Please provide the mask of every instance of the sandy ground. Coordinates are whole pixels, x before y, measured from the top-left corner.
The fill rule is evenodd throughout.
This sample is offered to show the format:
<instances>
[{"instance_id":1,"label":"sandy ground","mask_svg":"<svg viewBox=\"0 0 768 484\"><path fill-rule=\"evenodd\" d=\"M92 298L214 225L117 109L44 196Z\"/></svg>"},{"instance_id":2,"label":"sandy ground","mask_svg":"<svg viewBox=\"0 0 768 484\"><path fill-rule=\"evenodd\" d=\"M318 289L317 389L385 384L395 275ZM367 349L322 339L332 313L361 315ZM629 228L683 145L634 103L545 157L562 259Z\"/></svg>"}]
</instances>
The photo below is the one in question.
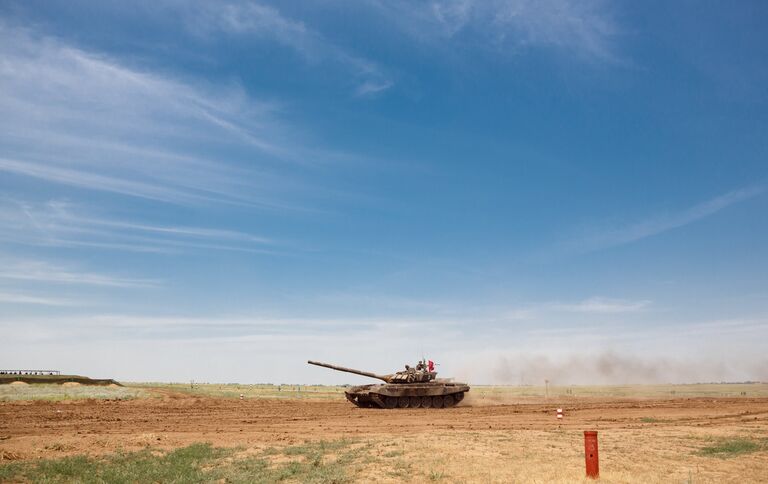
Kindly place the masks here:
<instances>
[{"instance_id":1,"label":"sandy ground","mask_svg":"<svg viewBox=\"0 0 768 484\"><path fill-rule=\"evenodd\" d=\"M620 398L523 398L497 405L469 398L460 406L449 409L378 410L357 408L341 399L337 401L215 398L189 395L156 389L154 397L122 401L89 400L62 402L33 401L0 403L0 456L6 460L24 460L78 454L93 455L148 447L173 448L200 441L255 450L296 444L311 440L347 438L360 439L373 444L374 452L402 454L399 464L413 480L432 480L488 482L570 482L583 480L583 429L599 430L602 480L621 482L768 482L768 453L764 450L728 458L704 457L696 451L720 438L768 439L768 398L715 398L642 399ZM361 471L367 479L396 480L404 478L376 467ZM555 409L564 408L565 418L559 422L555 417Z\"/></svg>"}]
</instances>

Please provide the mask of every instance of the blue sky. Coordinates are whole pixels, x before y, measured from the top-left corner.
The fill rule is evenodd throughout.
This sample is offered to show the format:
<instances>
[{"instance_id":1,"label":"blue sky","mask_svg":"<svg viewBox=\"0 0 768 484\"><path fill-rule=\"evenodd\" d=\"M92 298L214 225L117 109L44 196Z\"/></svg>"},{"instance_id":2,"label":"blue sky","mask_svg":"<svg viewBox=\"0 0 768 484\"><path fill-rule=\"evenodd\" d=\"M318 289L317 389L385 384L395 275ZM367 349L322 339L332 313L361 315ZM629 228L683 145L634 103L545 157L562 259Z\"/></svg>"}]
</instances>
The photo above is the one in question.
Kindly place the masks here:
<instances>
[{"instance_id":1,"label":"blue sky","mask_svg":"<svg viewBox=\"0 0 768 484\"><path fill-rule=\"evenodd\" d=\"M440 364L439 371L478 383L604 383L768 379L768 89L768 7L765 3L546 1L328 1L320 2L155 2L6 1L0 4L0 218L0 367L39 367L132 380L338 383L358 380L305 365L308 357L385 372L425 354Z\"/></svg>"}]
</instances>

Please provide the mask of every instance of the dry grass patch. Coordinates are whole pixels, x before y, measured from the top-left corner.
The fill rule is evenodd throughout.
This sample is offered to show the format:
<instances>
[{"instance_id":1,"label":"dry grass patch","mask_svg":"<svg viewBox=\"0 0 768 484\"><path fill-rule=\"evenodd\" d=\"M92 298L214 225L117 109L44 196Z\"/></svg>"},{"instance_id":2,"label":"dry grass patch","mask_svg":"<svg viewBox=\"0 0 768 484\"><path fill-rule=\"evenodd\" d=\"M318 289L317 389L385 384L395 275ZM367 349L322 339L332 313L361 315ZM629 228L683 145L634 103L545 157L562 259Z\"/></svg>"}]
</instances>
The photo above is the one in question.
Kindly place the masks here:
<instances>
[{"instance_id":1,"label":"dry grass patch","mask_svg":"<svg viewBox=\"0 0 768 484\"><path fill-rule=\"evenodd\" d=\"M0 385L0 401L15 401L36 400L57 401L91 399L115 399L124 400L148 396L144 390L137 388L79 385L81 384L72 381L73 385L61 384L28 384L21 382L15 382L7 385ZM14 383L23 383L18 386Z\"/></svg>"}]
</instances>

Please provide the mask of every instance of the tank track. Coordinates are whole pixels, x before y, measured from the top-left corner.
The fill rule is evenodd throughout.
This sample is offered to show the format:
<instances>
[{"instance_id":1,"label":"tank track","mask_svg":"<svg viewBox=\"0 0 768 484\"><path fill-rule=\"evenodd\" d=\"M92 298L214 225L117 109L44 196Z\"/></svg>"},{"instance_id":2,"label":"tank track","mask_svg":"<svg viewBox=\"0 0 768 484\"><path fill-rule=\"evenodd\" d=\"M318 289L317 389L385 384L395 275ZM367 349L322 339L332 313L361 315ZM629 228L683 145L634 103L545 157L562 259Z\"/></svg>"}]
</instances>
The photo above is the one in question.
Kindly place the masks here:
<instances>
[{"instance_id":1,"label":"tank track","mask_svg":"<svg viewBox=\"0 0 768 484\"><path fill-rule=\"evenodd\" d=\"M436 409L453 407L464 399L465 392L457 392L457 393L435 396L387 396L374 393L362 394L353 394L347 393L346 398L352 403L359 407L364 408L398 409L413 408L432 408Z\"/></svg>"}]
</instances>

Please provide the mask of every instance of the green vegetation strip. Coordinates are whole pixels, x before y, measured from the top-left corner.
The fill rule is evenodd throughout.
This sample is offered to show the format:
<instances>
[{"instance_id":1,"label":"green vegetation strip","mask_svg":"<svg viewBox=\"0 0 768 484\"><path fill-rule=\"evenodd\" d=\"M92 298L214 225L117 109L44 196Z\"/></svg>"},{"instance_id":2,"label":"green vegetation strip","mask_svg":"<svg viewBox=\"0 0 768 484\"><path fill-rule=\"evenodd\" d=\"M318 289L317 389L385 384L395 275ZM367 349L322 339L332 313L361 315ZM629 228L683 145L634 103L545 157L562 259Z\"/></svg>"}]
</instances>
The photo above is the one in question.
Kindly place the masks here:
<instances>
[{"instance_id":1,"label":"green vegetation strip","mask_svg":"<svg viewBox=\"0 0 768 484\"><path fill-rule=\"evenodd\" d=\"M743 454L755 452L764 450L768 450L768 440L765 439L758 441L742 438L735 438L731 439L724 439L703 448L698 453L703 456L719 457L723 458L737 456Z\"/></svg>"},{"instance_id":2,"label":"green vegetation strip","mask_svg":"<svg viewBox=\"0 0 768 484\"><path fill-rule=\"evenodd\" d=\"M199 396L230 398L239 398L241 394L245 399L254 398L299 399L343 400L344 387L315 385L283 385L261 384L240 384L234 383L228 384L188 383L184 384L178 383L126 383L128 387L139 388L167 390Z\"/></svg>"},{"instance_id":3,"label":"green vegetation strip","mask_svg":"<svg viewBox=\"0 0 768 484\"><path fill-rule=\"evenodd\" d=\"M35 400L56 401L86 399L114 399L123 400L137 398L147 395L144 390L137 388L97 386L79 386L67 387L57 384L32 384L23 386L7 385L0 385L0 401L16 401Z\"/></svg>"},{"instance_id":4,"label":"green vegetation strip","mask_svg":"<svg viewBox=\"0 0 768 484\"><path fill-rule=\"evenodd\" d=\"M138 452L122 453L100 458L78 456L32 462L14 462L0 466L0 482L21 481L48 483L125 483L148 482L179 483L217 482L244 483L300 482L323 483L336 483L353 482L355 474L368 464L380 463L371 450L373 444L341 439L343 440L313 442L281 449L269 448L257 454L250 454L242 449L217 448L205 443L195 444L169 452L148 449Z\"/></svg>"},{"instance_id":5,"label":"green vegetation strip","mask_svg":"<svg viewBox=\"0 0 768 484\"><path fill-rule=\"evenodd\" d=\"M490 400L503 401L510 398L542 397L546 395L567 398L598 397L640 397L663 398L698 397L768 397L768 383L726 383L720 384L644 385L606 386L550 386L547 390L542 386L494 386L474 385L470 395L475 400ZM344 400L343 393L349 386L340 386L277 384L200 383L196 382L180 383L135 382L125 384L131 387L177 391L193 395L232 398L270 398L281 399Z\"/></svg>"}]
</instances>

